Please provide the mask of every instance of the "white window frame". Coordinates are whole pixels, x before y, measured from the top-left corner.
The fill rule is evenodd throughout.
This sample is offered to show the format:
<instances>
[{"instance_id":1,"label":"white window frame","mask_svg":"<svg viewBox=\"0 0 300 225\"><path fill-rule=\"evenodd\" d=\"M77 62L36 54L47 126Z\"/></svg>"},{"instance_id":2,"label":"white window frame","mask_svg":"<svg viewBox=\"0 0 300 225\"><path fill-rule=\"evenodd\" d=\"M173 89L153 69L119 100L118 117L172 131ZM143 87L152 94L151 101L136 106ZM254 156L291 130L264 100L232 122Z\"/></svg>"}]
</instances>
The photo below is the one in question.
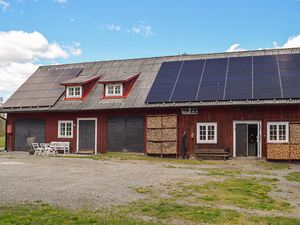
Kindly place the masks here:
<instances>
[{"instance_id":1,"label":"white window frame","mask_svg":"<svg viewBox=\"0 0 300 225\"><path fill-rule=\"evenodd\" d=\"M66 91L66 98L82 98L82 86L67 86ZM75 89L78 88L80 89L80 93L79 95L75 95ZM74 94L72 95L69 94L69 89L72 88L74 89Z\"/></svg>"},{"instance_id":2,"label":"white window frame","mask_svg":"<svg viewBox=\"0 0 300 225\"><path fill-rule=\"evenodd\" d=\"M267 122L267 143L288 143L289 141L289 122ZM279 125L285 125L286 127L286 136L285 134L286 139L284 140L279 140ZM276 140L271 140L270 135L270 127L271 125L275 125L277 127L276 132L277 133L276 136Z\"/></svg>"},{"instance_id":3,"label":"white window frame","mask_svg":"<svg viewBox=\"0 0 300 225\"><path fill-rule=\"evenodd\" d=\"M198 122L197 125L197 144L217 144L217 123L215 122ZM200 126L205 126L206 128L206 140L200 140ZM208 126L213 126L214 128L214 139L212 140L208 140Z\"/></svg>"},{"instance_id":4,"label":"white window frame","mask_svg":"<svg viewBox=\"0 0 300 225\"><path fill-rule=\"evenodd\" d=\"M123 96L123 84L121 83L117 83L115 84L106 84L105 87L105 95L109 97L112 96L114 97L119 96ZM115 93L116 91L116 87L119 87L120 85L120 93ZM109 93L109 91L108 93L109 87L113 87L113 93Z\"/></svg>"},{"instance_id":5,"label":"white window frame","mask_svg":"<svg viewBox=\"0 0 300 225\"><path fill-rule=\"evenodd\" d=\"M73 138L73 130L74 122L71 120L59 120L58 123L58 138ZM67 134L67 123L71 123L71 135L67 135L66 132ZM61 132L61 124L65 124L65 135L62 135Z\"/></svg>"}]
</instances>

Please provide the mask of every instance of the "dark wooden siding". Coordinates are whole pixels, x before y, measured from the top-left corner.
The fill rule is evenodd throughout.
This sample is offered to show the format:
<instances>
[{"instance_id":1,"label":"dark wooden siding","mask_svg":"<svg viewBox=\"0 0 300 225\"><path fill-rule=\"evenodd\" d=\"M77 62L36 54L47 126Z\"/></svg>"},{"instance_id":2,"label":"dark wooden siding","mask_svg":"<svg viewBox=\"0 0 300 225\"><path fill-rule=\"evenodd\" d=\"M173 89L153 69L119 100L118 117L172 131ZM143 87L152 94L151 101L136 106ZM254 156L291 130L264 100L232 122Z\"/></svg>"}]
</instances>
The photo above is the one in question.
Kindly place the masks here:
<instances>
[{"instance_id":1,"label":"dark wooden siding","mask_svg":"<svg viewBox=\"0 0 300 225\"><path fill-rule=\"evenodd\" d=\"M28 150L32 147L27 144L27 138L34 138L34 142L43 143L45 142L45 120L43 119L17 119L15 124L16 128L15 136L14 141L15 139L15 150L20 151L26 151Z\"/></svg>"},{"instance_id":2,"label":"dark wooden siding","mask_svg":"<svg viewBox=\"0 0 300 225\"><path fill-rule=\"evenodd\" d=\"M108 138L108 151L123 151L125 150L135 152L144 152L144 116L113 116L108 118L108 132L107 130Z\"/></svg>"}]
</instances>

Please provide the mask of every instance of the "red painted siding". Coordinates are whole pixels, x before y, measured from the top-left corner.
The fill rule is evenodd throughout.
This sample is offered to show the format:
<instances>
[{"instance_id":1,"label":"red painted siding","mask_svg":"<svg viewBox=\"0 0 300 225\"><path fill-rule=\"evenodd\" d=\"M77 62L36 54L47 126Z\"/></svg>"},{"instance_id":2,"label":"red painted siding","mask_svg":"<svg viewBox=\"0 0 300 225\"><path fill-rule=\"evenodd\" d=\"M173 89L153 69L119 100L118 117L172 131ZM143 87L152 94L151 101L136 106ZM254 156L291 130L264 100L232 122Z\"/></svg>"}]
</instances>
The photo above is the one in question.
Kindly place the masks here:
<instances>
[{"instance_id":1,"label":"red painted siding","mask_svg":"<svg viewBox=\"0 0 300 225\"><path fill-rule=\"evenodd\" d=\"M300 122L300 105L295 105L285 106L232 106L198 107L198 115L181 115L180 108L156 109L115 110L97 111L71 112L32 113L13 113L8 114L8 125L12 125L12 135L7 135L8 150L14 150L14 129L15 119L20 118L38 118L45 119L46 123L46 141L70 141L72 153L76 151L77 127L77 118L97 118L98 135L98 139L97 143L98 153L105 153L107 149L107 117L111 115L137 115L142 116L158 114L178 114L178 150L180 153L180 142L183 131L187 131L188 143L188 149L189 153L193 153L193 149L196 143L196 126L197 122L217 122L218 130L217 144L202 144L201 147L206 148L220 148L229 147L232 152L233 146L233 121L242 120L258 120L262 122L262 151L264 158L266 155L266 129L268 121L279 121ZM58 138L58 120L73 120L75 124L73 138L71 139L64 139ZM146 136L146 128L145 130L145 138Z\"/></svg>"}]
</instances>

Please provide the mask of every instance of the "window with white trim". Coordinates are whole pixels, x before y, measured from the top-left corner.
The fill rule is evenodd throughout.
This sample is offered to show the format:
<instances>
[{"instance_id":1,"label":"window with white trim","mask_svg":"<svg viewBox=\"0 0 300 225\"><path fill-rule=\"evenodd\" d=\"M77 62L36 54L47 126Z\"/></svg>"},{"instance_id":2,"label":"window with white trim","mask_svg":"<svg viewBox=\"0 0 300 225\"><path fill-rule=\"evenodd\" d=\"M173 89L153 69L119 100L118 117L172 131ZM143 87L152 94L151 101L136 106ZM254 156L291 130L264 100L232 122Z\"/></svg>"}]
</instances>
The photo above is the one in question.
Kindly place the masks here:
<instances>
[{"instance_id":1,"label":"window with white trim","mask_svg":"<svg viewBox=\"0 0 300 225\"><path fill-rule=\"evenodd\" d=\"M212 144L216 144L217 142L217 123L197 123L197 143L200 144L207 144L205 143Z\"/></svg>"},{"instance_id":2,"label":"window with white trim","mask_svg":"<svg viewBox=\"0 0 300 225\"><path fill-rule=\"evenodd\" d=\"M106 84L106 96L123 96L123 84Z\"/></svg>"},{"instance_id":3,"label":"window with white trim","mask_svg":"<svg viewBox=\"0 0 300 225\"><path fill-rule=\"evenodd\" d=\"M66 92L66 98L81 98L82 96L82 87L80 86L68 86Z\"/></svg>"},{"instance_id":4,"label":"window with white trim","mask_svg":"<svg viewBox=\"0 0 300 225\"><path fill-rule=\"evenodd\" d=\"M73 138L73 121L58 121L58 138Z\"/></svg>"},{"instance_id":5,"label":"window with white trim","mask_svg":"<svg viewBox=\"0 0 300 225\"><path fill-rule=\"evenodd\" d=\"M268 122L267 125L267 142L270 143L287 143L289 139L289 123L287 122Z\"/></svg>"}]
</instances>

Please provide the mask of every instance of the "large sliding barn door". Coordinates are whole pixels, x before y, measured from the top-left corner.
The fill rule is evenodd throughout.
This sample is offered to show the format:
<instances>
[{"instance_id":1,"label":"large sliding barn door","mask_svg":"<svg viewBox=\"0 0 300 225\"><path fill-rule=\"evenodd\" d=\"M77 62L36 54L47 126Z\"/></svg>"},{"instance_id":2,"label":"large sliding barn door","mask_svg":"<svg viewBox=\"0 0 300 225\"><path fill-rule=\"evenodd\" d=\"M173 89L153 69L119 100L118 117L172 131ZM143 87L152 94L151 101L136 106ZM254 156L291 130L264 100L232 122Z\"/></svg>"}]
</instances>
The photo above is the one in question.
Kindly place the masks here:
<instances>
[{"instance_id":1,"label":"large sliding barn door","mask_svg":"<svg viewBox=\"0 0 300 225\"><path fill-rule=\"evenodd\" d=\"M144 152L144 117L140 116L113 116L108 118L108 151L121 151L140 152Z\"/></svg>"},{"instance_id":2,"label":"large sliding barn door","mask_svg":"<svg viewBox=\"0 0 300 225\"><path fill-rule=\"evenodd\" d=\"M41 119L17 119L15 123L15 150L18 151L26 151L30 149L31 147L28 142L29 138L30 138L35 142L40 143L44 143L45 141L45 121Z\"/></svg>"}]
</instances>

